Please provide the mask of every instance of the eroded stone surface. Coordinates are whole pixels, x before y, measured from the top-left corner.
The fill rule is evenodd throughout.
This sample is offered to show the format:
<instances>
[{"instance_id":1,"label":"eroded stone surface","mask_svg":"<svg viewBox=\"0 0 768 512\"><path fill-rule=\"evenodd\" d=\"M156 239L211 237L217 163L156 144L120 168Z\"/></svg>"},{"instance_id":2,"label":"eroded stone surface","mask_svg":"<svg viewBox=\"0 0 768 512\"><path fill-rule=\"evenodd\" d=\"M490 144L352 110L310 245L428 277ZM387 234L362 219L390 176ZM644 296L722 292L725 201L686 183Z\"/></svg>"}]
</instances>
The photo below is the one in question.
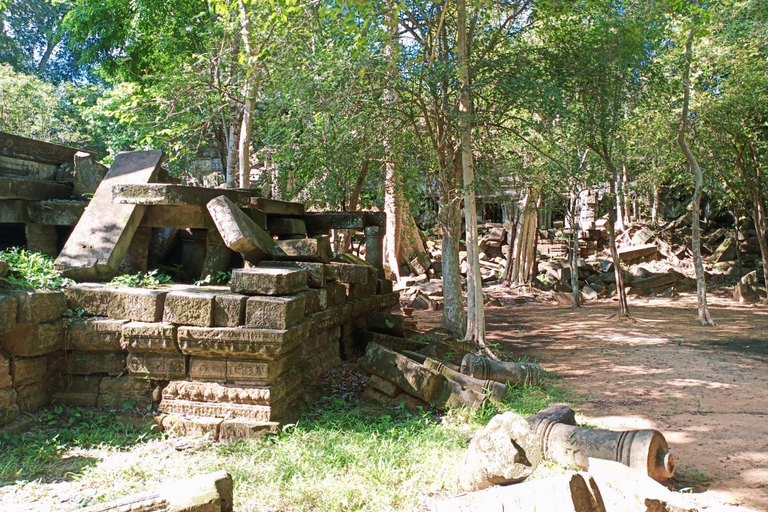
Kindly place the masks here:
<instances>
[{"instance_id":1,"label":"eroded stone surface","mask_svg":"<svg viewBox=\"0 0 768 512\"><path fill-rule=\"evenodd\" d=\"M261 296L255 296L248 299L246 305L246 326L252 328L277 329L286 329L298 323L304 319L306 307L306 298L302 296L283 296L279 297Z\"/></svg>"},{"instance_id":2,"label":"eroded stone surface","mask_svg":"<svg viewBox=\"0 0 768 512\"><path fill-rule=\"evenodd\" d=\"M127 320L121 320L94 318L76 318L69 320L67 326L67 337L66 348L70 350L99 351L116 351L121 349L122 329Z\"/></svg>"},{"instance_id":3,"label":"eroded stone surface","mask_svg":"<svg viewBox=\"0 0 768 512\"><path fill-rule=\"evenodd\" d=\"M163 316L165 298L168 292L167 290L146 289L136 288L120 288L110 290L110 296L107 313L109 317L117 319L124 319L142 322L158 322L162 320Z\"/></svg>"},{"instance_id":4,"label":"eroded stone surface","mask_svg":"<svg viewBox=\"0 0 768 512\"><path fill-rule=\"evenodd\" d=\"M226 246L232 250L240 253L246 261L255 264L264 259L272 259L275 245L271 236L244 213L231 200L224 196L220 196L207 202L207 209Z\"/></svg>"},{"instance_id":5,"label":"eroded stone surface","mask_svg":"<svg viewBox=\"0 0 768 512\"><path fill-rule=\"evenodd\" d=\"M0 335L0 344L12 355L27 357L42 355L57 351L64 347L65 333L64 324L61 320L39 324L18 324L11 330Z\"/></svg>"},{"instance_id":6,"label":"eroded stone surface","mask_svg":"<svg viewBox=\"0 0 768 512\"><path fill-rule=\"evenodd\" d=\"M163 321L176 324L209 327L213 325L213 312L215 295L209 292L187 291L172 291L165 297Z\"/></svg>"},{"instance_id":7,"label":"eroded stone surface","mask_svg":"<svg viewBox=\"0 0 768 512\"><path fill-rule=\"evenodd\" d=\"M109 316L109 304L113 288L103 284L91 283L81 283L68 286L65 290L65 293L73 311L80 309L87 315L104 317Z\"/></svg>"},{"instance_id":8,"label":"eroded stone surface","mask_svg":"<svg viewBox=\"0 0 768 512\"><path fill-rule=\"evenodd\" d=\"M307 271L302 269L257 267L253 268L234 269L230 284L232 292L250 295L289 295L294 294L307 288Z\"/></svg>"},{"instance_id":9,"label":"eroded stone surface","mask_svg":"<svg viewBox=\"0 0 768 512\"><path fill-rule=\"evenodd\" d=\"M178 340L182 353L187 355L207 357L219 357L272 360L290 352L306 339L309 333L310 324L305 322L284 330L237 328L208 328L179 326L178 331Z\"/></svg>"},{"instance_id":10,"label":"eroded stone surface","mask_svg":"<svg viewBox=\"0 0 768 512\"><path fill-rule=\"evenodd\" d=\"M121 351L103 351L95 352L74 350L67 353L67 369L70 374L77 375L84 375L105 374L114 376L123 372L126 366L125 353Z\"/></svg>"},{"instance_id":11,"label":"eroded stone surface","mask_svg":"<svg viewBox=\"0 0 768 512\"><path fill-rule=\"evenodd\" d=\"M212 403L227 403L261 405L271 405L290 392L293 393L300 385L300 379L283 378L268 386L256 386L239 384L195 381L173 381L164 388L162 396L164 400L185 400Z\"/></svg>"},{"instance_id":12,"label":"eroded stone surface","mask_svg":"<svg viewBox=\"0 0 768 512\"><path fill-rule=\"evenodd\" d=\"M152 390L150 381L143 378L137 378L126 375L118 377L105 377L100 380L98 391L97 406L102 407L121 407L126 402L131 402L136 406L142 407L152 402Z\"/></svg>"},{"instance_id":13,"label":"eroded stone surface","mask_svg":"<svg viewBox=\"0 0 768 512\"><path fill-rule=\"evenodd\" d=\"M24 385L44 380L47 374L47 361L45 357L35 357L25 358L19 357L12 360L10 369L13 380L13 385L17 388Z\"/></svg>"},{"instance_id":14,"label":"eroded stone surface","mask_svg":"<svg viewBox=\"0 0 768 512\"><path fill-rule=\"evenodd\" d=\"M245 307L248 296L240 294L230 293L217 295L214 300L213 315L214 326L221 327L232 327L245 324Z\"/></svg>"},{"instance_id":15,"label":"eroded stone surface","mask_svg":"<svg viewBox=\"0 0 768 512\"><path fill-rule=\"evenodd\" d=\"M288 260L318 262L328 263L332 255L332 251L329 238L324 236L313 238L303 238L288 240L277 240L276 245L284 254L278 253L274 254L276 260Z\"/></svg>"},{"instance_id":16,"label":"eroded stone surface","mask_svg":"<svg viewBox=\"0 0 768 512\"><path fill-rule=\"evenodd\" d=\"M208 358L191 356L189 362L189 379L226 380L227 370L227 360L224 358Z\"/></svg>"},{"instance_id":17,"label":"eroded stone surface","mask_svg":"<svg viewBox=\"0 0 768 512\"><path fill-rule=\"evenodd\" d=\"M17 309L17 300L13 297L0 295L0 334L14 328L16 323Z\"/></svg>"},{"instance_id":18,"label":"eroded stone surface","mask_svg":"<svg viewBox=\"0 0 768 512\"><path fill-rule=\"evenodd\" d=\"M151 354L129 354L127 360L128 371L133 375L147 375L149 378L159 380L167 380L186 377L187 373L188 358L184 356L171 356Z\"/></svg>"},{"instance_id":19,"label":"eroded stone surface","mask_svg":"<svg viewBox=\"0 0 768 512\"><path fill-rule=\"evenodd\" d=\"M16 299L17 305L17 313L16 322L23 324L33 324L49 322L60 319L66 310L66 296L62 291L48 290L44 289L34 290L20 289L22 290L0 289L0 296L4 295Z\"/></svg>"},{"instance_id":20,"label":"eroded stone surface","mask_svg":"<svg viewBox=\"0 0 768 512\"><path fill-rule=\"evenodd\" d=\"M288 261L263 261L259 263L259 267L296 268L307 270L307 283L310 288L321 288L325 286L328 272L327 268L329 265L324 263L316 262Z\"/></svg>"},{"instance_id":21,"label":"eroded stone surface","mask_svg":"<svg viewBox=\"0 0 768 512\"><path fill-rule=\"evenodd\" d=\"M143 353L166 354L171 355L180 353L176 340L176 334L177 328L172 324L164 322L155 322L151 323L141 322L127 322L123 327L121 345L122 349L132 353Z\"/></svg>"},{"instance_id":22,"label":"eroded stone surface","mask_svg":"<svg viewBox=\"0 0 768 512\"><path fill-rule=\"evenodd\" d=\"M226 380L229 382L246 382L261 385L271 384L281 377L286 374L294 374L297 367L300 361L300 351L296 350L274 361L263 361L232 359L227 360L227 371Z\"/></svg>"}]
</instances>

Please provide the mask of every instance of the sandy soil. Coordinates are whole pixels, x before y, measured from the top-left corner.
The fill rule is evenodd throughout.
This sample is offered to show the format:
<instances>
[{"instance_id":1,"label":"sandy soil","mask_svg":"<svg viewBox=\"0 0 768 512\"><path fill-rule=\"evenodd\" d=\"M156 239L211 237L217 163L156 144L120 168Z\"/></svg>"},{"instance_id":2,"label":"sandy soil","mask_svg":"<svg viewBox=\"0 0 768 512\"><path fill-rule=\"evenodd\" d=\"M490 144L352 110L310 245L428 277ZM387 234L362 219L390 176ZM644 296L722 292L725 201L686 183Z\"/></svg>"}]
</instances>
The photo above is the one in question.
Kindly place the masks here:
<instances>
[{"instance_id":1,"label":"sandy soil","mask_svg":"<svg viewBox=\"0 0 768 512\"><path fill-rule=\"evenodd\" d=\"M618 303L607 299L590 303L579 309L556 306L537 298L517 306L507 294L491 289L489 294L498 298L502 306L486 308L488 340L516 357L536 359L546 370L557 372L562 386L576 394L574 406L581 414L580 420L598 427L613 429L652 428L660 430L666 437L677 463L677 476L670 484L678 489L691 488L705 502L740 505L763 511L768 509L768 307L743 305L726 298L710 297L710 308L718 327L706 328L698 325L695 294L687 294L673 299L655 298L630 299L630 309L635 322L617 321ZM419 328L432 326L439 313L419 312Z\"/></svg>"}]
</instances>

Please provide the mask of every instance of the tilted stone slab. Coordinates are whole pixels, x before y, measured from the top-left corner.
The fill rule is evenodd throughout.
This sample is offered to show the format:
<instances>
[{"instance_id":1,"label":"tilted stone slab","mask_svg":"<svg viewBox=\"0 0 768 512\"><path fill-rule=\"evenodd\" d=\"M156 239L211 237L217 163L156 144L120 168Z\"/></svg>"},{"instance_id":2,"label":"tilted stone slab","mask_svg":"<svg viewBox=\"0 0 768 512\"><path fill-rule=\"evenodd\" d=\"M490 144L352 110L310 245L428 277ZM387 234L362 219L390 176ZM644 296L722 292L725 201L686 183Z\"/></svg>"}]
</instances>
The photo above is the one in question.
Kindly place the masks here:
<instances>
[{"instance_id":1,"label":"tilted stone slab","mask_svg":"<svg viewBox=\"0 0 768 512\"><path fill-rule=\"evenodd\" d=\"M60 350L64 347L65 335L65 327L63 321L57 321L39 324L18 324L11 330L0 335L0 344L11 354L16 356L29 357L43 355Z\"/></svg>"},{"instance_id":2,"label":"tilted stone slab","mask_svg":"<svg viewBox=\"0 0 768 512\"><path fill-rule=\"evenodd\" d=\"M226 380L229 382L244 382L261 385L271 384L286 374L294 374L301 360L301 354L300 350L295 350L273 361L259 361L253 360L231 359L227 359L227 369Z\"/></svg>"},{"instance_id":3,"label":"tilted stone slab","mask_svg":"<svg viewBox=\"0 0 768 512\"><path fill-rule=\"evenodd\" d=\"M327 268L329 265L324 263L316 262L282 261L261 261L258 266L263 267L290 268L298 268L306 270L307 274L307 285L311 288L323 288L326 284L326 276L328 272Z\"/></svg>"},{"instance_id":4,"label":"tilted stone slab","mask_svg":"<svg viewBox=\"0 0 768 512\"><path fill-rule=\"evenodd\" d=\"M295 390L301 386L301 380L297 378L283 378L268 386L258 386L228 383L192 381L171 381L163 390L162 396L163 400L185 400L212 403L231 403L257 405L272 405L289 393L295 394Z\"/></svg>"},{"instance_id":5,"label":"tilted stone slab","mask_svg":"<svg viewBox=\"0 0 768 512\"><path fill-rule=\"evenodd\" d=\"M66 199L72 196L72 187L62 184L32 180L22 178L4 177L0 176L0 199L19 199L33 201L48 199Z\"/></svg>"},{"instance_id":6,"label":"tilted stone slab","mask_svg":"<svg viewBox=\"0 0 768 512\"><path fill-rule=\"evenodd\" d=\"M77 375L86 375L105 374L114 376L124 372L126 367L125 352L119 351L104 351L94 352L76 350L67 353L67 370L70 374Z\"/></svg>"},{"instance_id":7,"label":"tilted stone slab","mask_svg":"<svg viewBox=\"0 0 768 512\"><path fill-rule=\"evenodd\" d=\"M93 283L78 283L69 285L64 291L74 311L82 309L85 315L105 317L109 315L109 305L114 288L103 284Z\"/></svg>"},{"instance_id":8,"label":"tilted stone slab","mask_svg":"<svg viewBox=\"0 0 768 512\"><path fill-rule=\"evenodd\" d=\"M14 290L8 289L0 289L0 296L7 296L16 299L17 305L17 312L16 323L31 324L50 322L61 318L66 310L66 295L61 291L42 289L35 290L25 289Z\"/></svg>"},{"instance_id":9,"label":"tilted stone slab","mask_svg":"<svg viewBox=\"0 0 768 512\"><path fill-rule=\"evenodd\" d=\"M306 298L302 296L282 296L278 297L264 296L253 296L248 299L246 305L246 326L250 328L279 329L286 329L297 324L304 319L306 310Z\"/></svg>"},{"instance_id":10,"label":"tilted stone slab","mask_svg":"<svg viewBox=\"0 0 768 512\"><path fill-rule=\"evenodd\" d=\"M47 359L44 357L35 357L25 358L19 357L12 360L10 370L13 381L13 385L17 388L21 386L35 382L44 380L47 374Z\"/></svg>"},{"instance_id":11,"label":"tilted stone slab","mask_svg":"<svg viewBox=\"0 0 768 512\"><path fill-rule=\"evenodd\" d=\"M180 353L176 340L177 328L175 325L165 322L155 322L151 323L141 322L129 322L123 325L121 345L122 349L131 353L142 353L163 354L172 355Z\"/></svg>"},{"instance_id":12,"label":"tilted stone slab","mask_svg":"<svg viewBox=\"0 0 768 512\"><path fill-rule=\"evenodd\" d=\"M105 377L101 379L99 386L99 393L96 405L99 407L121 407L127 402L131 402L134 406L144 407L152 402L152 387L149 379L131 377L127 375L117 377Z\"/></svg>"},{"instance_id":13,"label":"tilted stone slab","mask_svg":"<svg viewBox=\"0 0 768 512\"><path fill-rule=\"evenodd\" d=\"M275 243L270 235L253 221L230 200L224 196L219 196L207 203L207 209L226 246L232 250L240 253L246 261L255 264L262 260L272 259L275 251Z\"/></svg>"},{"instance_id":14,"label":"tilted stone slab","mask_svg":"<svg viewBox=\"0 0 768 512\"><path fill-rule=\"evenodd\" d=\"M189 369L188 374L191 379L198 379L217 380L222 381L226 380L227 368L227 358L210 358L191 356L189 362Z\"/></svg>"},{"instance_id":15,"label":"tilted stone slab","mask_svg":"<svg viewBox=\"0 0 768 512\"><path fill-rule=\"evenodd\" d=\"M110 169L100 184L88 206L65 244L55 263L57 268L67 276L80 281L109 279L117 274L119 266L127 252L133 236L141 221L146 207L139 205L118 205L112 203L112 186L119 183L148 183L156 179L163 154L161 150L119 153Z\"/></svg>"},{"instance_id":16,"label":"tilted stone slab","mask_svg":"<svg viewBox=\"0 0 768 512\"><path fill-rule=\"evenodd\" d=\"M107 311L109 317L117 319L124 319L143 322L158 322L162 320L164 309L164 303L168 290L147 289L137 288L114 288L110 290L110 296Z\"/></svg>"},{"instance_id":17,"label":"tilted stone slab","mask_svg":"<svg viewBox=\"0 0 768 512\"><path fill-rule=\"evenodd\" d=\"M66 348L70 350L101 351L116 351L121 350L122 329L127 320L121 320L97 318L75 318L68 321L67 328L67 335Z\"/></svg>"},{"instance_id":18,"label":"tilted stone slab","mask_svg":"<svg viewBox=\"0 0 768 512\"><path fill-rule=\"evenodd\" d=\"M187 291L169 292L166 297L164 305L164 313L163 320L170 323L188 325L207 327L213 326L213 315L215 294L208 292Z\"/></svg>"},{"instance_id":19,"label":"tilted stone slab","mask_svg":"<svg viewBox=\"0 0 768 512\"><path fill-rule=\"evenodd\" d=\"M248 205L252 196L257 195L256 191L250 191L231 189L219 189L160 183L148 183L146 184L115 184L112 188L112 199L114 203L125 204L160 205L190 205L203 206L213 199L222 196L226 197L237 205Z\"/></svg>"},{"instance_id":20,"label":"tilted stone slab","mask_svg":"<svg viewBox=\"0 0 768 512\"><path fill-rule=\"evenodd\" d=\"M292 295L307 288L307 271L302 269L284 268L274 268L256 267L254 268L234 269L230 283L231 290L236 293L242 293L248 295Z\"/></svg>"},{"instance_id":21,"label":"tilted stone slab","mask_svg":"<svg viewBox=\"0 0 768 512\"><path fill-rule=\"evenodd\" d=\"M240 325L244 325L246 302L249 296L245 295L232 293L225 293L227 294L216 295L214 300L213 311L213 322L215 327L232 327Z\"/></svg>"},{"instance_id":22,"label":"tilted stone slab","mask_svg":"<svg viewBox=\"0 0 768 512\"><path fill-rule=\"evenodd\" d=\"M287 240L279 240L275 243L279 251L275 251L274 259L283 261L287 260L292 261L304 261L328 263L332 256L332 251L329 237L325 236L311 238L303 238Z\"/></svg>"},{"instance_id":23,"label":"tilted stone slab","mask_svg":"<svg viewBox=\"0 0 768 512\"><path fill-rule=\"evenodd\" d=\"M205 357L221 357L245 359L273 360L291 351L307 338L309 334L310 324L305 322L284 330L257 329L243 328L209 328L181 326L178 330L178 339L182 354Z\"/></svg>"},{"instance_id":24,"label":"tilted stone slab","mask_svg":"<svg viewBox=\"0 0 768 512\"><path fill-rule=\"evenodd\" d=\"M17 314L17 302L15 298L11 296L0 295L0 335L4 332L9 331L15 327Z\"/></svg>"},{"instance_id":25,"label":"tilted stone slab","mask_svg":"<svg viewBox=\"0 0 768 512\"><path fill-rule=\"evenodd\" d=\"M264 198L251 198L251 205L260 210L266 214L274 215L293 216L300 216L304 214L304 204Z\"/></svg>"},{"instance_id":26,"label":"tilted stone slab","mask_svg":"<svg viewBox=\"0 0 768 512\"><path fill-rule=\"evenodd\" d=\"M187 377L188 358L185 356L172 356L152 354L129 354L127 360L127 367L130 374L140 376L147 376L152 379L161 380L167 380Z\"/></svg>"},{"instance_id":27,"label":"tilted stone slab","mask_svg":"<svg viewBox=\"0 0 768 512\"><path fill-rule=\"evenodd\" d=\"M364 357L360 359L359 364L367 373L377 375L394 383L404 391L409 394L425 401L430 402L445 379L440 373L430 369L414 361L407 357L376 344L369 343Z\"/></svg>"}]
</instances>

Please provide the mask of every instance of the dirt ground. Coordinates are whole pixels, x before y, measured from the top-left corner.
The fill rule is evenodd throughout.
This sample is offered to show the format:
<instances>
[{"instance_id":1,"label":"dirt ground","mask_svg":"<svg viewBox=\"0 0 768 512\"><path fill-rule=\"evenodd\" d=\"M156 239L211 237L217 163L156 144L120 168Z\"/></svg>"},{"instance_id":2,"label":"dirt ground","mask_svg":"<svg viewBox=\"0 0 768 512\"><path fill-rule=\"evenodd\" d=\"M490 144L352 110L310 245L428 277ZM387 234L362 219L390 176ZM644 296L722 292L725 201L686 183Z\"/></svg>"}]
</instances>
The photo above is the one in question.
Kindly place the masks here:
<instances>
[{"instance_id":1,"label":"dirt ground","mask_svg":"<svg viewBox=\"0 0 768 512\"><path fill-rule=\"evenodd\" d=\"M704 503L740 505L765 512L768 508L768 307L739 304L728 298L709 297L711 313L719 326L709 329L698 325L695 294L685 294L675 298L630 298L630 309L635 322L617 321L618 303L607 298L574 310L532 297L524 304L517 304L500 288L490 289L487 294L498 299L502 306L486 308L488 340L516 357L537 360L546 370L558 373L560 386L575 393L574 408L581 413L580 420L598 428L621 429L656 428L665 435L677 464L677 475L669 485L697 493ZM418 312L419 330L434 326L440 313Z\"/></svg>"}]
</instances>

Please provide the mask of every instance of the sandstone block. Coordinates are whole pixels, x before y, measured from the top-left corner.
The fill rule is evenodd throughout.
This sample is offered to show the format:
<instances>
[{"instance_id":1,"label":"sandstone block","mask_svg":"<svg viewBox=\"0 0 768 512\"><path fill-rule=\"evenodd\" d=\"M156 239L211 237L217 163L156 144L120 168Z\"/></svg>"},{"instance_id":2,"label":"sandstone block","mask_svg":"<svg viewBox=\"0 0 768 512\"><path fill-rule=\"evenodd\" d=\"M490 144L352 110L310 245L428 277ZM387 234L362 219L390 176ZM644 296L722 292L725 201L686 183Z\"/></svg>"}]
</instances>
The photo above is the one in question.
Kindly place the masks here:
<instances>
[{"instance_id":1,"label":"sandstone block","mask_svg":"<svg viewBox=\"0 0 768 512\"><path fill-rule=\"evenodd\" d=\"M370 266L346 263L334 262L332 264L338 273L337 281L341 283L352 284L364 284L368 282L369 276L369 270Z\"/></svg>"},{"instance_id":2,"label":"sandstone block","mask_svg":"<svg viewBox=\"0 0 768 512\"><path fill-rule=\"evenodd\" d=\"M0 355L0 389L10 387L12 386L12 379L10 373L10 360L1 354Z\"/></svg>"},{"instance_id":3,"label":"sandstone block","mask_svg":"<svg viewBox=\"0 0 768 512\"><path fill-rule=\"evenodd\" d=\"M149 354L128 354L127 363L128 370L131 375L145 375L152 379L159 380L167 380L181 378L185 378L187 374L188 358L184 356L176 356Z\"/></svg>"},{"instance_id":4,"label":"sandstone block","mask_svg":"<svg viewBox=\"0 0 768 512\"><path fill-rule=\"evenodd\" d=\"M329 238L325 236L314 238L305 238L289 240L277 240L276 245L280 252L276 252L275 259L280 260L311 261L328 263L332 255L332 251Z\"/></svg>"},{"instance_id":5,"label":"sandstone block","mask_svg":"<svg viewBox=\"0 0 768 512\"><path fill-rule=\"evenodd\" d=\"M119 377L103 377L100 381L98 392L99 393L96 405L99 407L123 407L128 401L135 406L142 408L151 403L152 399L152 388L149 380L142 378L135 378L127 375Z\"/></svg>"},{"instance_id":6,"label":"sandstone block","mask_svg":"<svg viewBox=\"0 0 768 512\"><path fill-rule=\"evenodd\" d=\"M289 379L283 378L268 386L258 386L242 384L193 381L171 381L163 390L162 396L163 400L177 400L196 401L210 403L230 403L256 405L272 405L288 394L294 394L300 386L300 379Z\"/></svg>"},{"instance_id":7,"label":"sandstone block","mask_svg":"<svg viewBox=\"0 0 768 512\"><path fill-rule=\"evenodd\" d=\"M298 218L278 217L271 216L267 218L268 229L271 236L298 235L306 236L307 230L304 220Z\"/></svg>"},{"instance_id":8,"label":"sandstone block","mask_svg":"<svg viewBox=\"0 0 768 512\"><path fill-rule=\"evenodd\" d=\"M207 207L213 221L227 247L234 251L241 253L246 261L255 264L264 259L272 259L275 246L272 237L252 220L236 205L228 197L220 196L208 202Z\"/></svg>"},{"instance_id":9,"label":"sandstone block","mask_svg":"<svg viewBox=\"0 0 768 512\"><path fill-rule=\"evenodd\" d=\"M339 283L328 283L326 287L328 295L329 306L337 306L345 303L347 299L347 289L343 284Z\"/></svg>"},{"instance_id":10,"label":"sandstone block","mask_svg":"<svg viewBox=\"0 0 768 512\"><path fill-rule=\"evenodd\" d=\"M233 292L249 295L289 295L294 294L307 288L307 272L302 269L276 268L268 268L259 267L253 268L234 269L230 284Z\"/></svg>"},{"instance_id":11,"label":"sandstone block","mask_svg":"<svg viewBox=\"0 0 768 512\"><path fill-rule=\"evenodd\" d=\"M23 386L17 389L16 388L18 406L23 410L34 410L47 405L50 404L50 398L48 388L48 383L42 382L38 382Z\"/></svg>"},{"instance_id":12,"label":"sandstone block","mask_svg":"<svg viewBox=\"0 0 768 512\"><path fill-rule=\"evenodd\" d=\"M327 308L327 290L323 289L308 289L296 295L305 299L305 308L304 315L310 315Z\"/></svg>"},{"instance_id":13,"label":"sandstone block","mask_svg":"<svg viewBox=\"0 0 768 512\"><path fill-rule=\"evenodd\" d=\"M376 375L371 375L368 385L372 387L378 391L390 397L394 397L401 392L400 388L393 383L383 378Z\"/></svg>"},{"instance_id":14,"label":"sandstone block","mask_svg":"<svg viewBox=\"0 0 768 512\"><path fill-rule=\"evenodd\" d=\"M68 352L67 357L67 369L70 374L75 375L86 375L105 374L114 376L122 373L125 369L125 353L121 351L114 351L108 352L104 351L94 352L76 350Z\"/></svg>"},{"instance_id":15,"label":"sandstone block","mask_svg":"<svg viewBox=\"0 0 768 512\"><path fill-rule=\"evenodd\" d=\"M11 360L10 370L14 387L18 388L27 384L45 380L47 373L47 361L45 357L34 357L26 358L18 357Z\"/></svg>"},{"instance_id":16,"label":"sandstone block","mask_svg":"<svg viewBox=\"0 0 768 512\"><path fill-rule=\"evenodd\" d=\"M219 380L226 380L227 370L227 360L224 358L208 358L191 356L189 362L189 378L194 379Z\"/></svg>"},{"instance_id":17,"label":"sandstone block","mask_svg":"<svg viewBox=\"0 0 768 512\"><path fill-rule=\"evenodd\" d=\"M358 363L367 373L376 375L394 383L404 391L409 394L428 402L432 399L444 379L442 375L402 355L378 345L372 343L367 346L365 355Z\"/></svg>"},{"instance_id":18,"label":"sandstone block","mask_svg":"<svg viewBox=\"0 0 768 512\"><path fill-rule=\"evenodd\" d=\"M367 283L363 284L343 284L347 290L347 300L358 300L366 298L371 296L375 294L376 290L376 281Z\"/></svg>"},{"instance_id":19,"label":"sandstone block","mask_svg":"<svg viewBox=\"0 0 768 512\"><path fill-rule=\"evenodd\" d=\"M228 293L215 296L213 308L213 325L217 327L234 327L240 325L244 325L245 319L245 307L248 296L240 294Z\"/></svg>"},{"instance_id":20,"label":"sandstone block","mask_svg":"<svg viewBox=\"0 0 768 512\"><path fill-rule=\"evenodd\" d=\"M164 305L164 311L163 320L174 324L191 325L209 327L213 325L213 312L215 295L209 292L185 291L175 291L167 294Z\"/></svg>"},{"instance_id":21,"label":"sandstone block","mask_svg":"<svg viewBox=\"0 0 768 512\"><path fill-rule=\"evenodd\" d=\"M251 204L266 214L272 215L289 216L302 216L304 213L304 204L302 203L290 202L264 198L251 198Z\"/></svg>"},{"instance_id":22,"label":"sandstone block","mask_svg":"<svg viewBox=\"0 0 768 512\"><path fill-rule=\"evenodd\" d=\"M115 288L102 284L92 283L79 283L68 286L64 291L70 303L72 310L82 309L86 315L104 317L109 316L109 305L113 289Z\"/></svg>"},{"instance_id":23,"label":"sandstone block","mask_svg":"<svg viewBox=\"0 0 768 512\"><path fill-rule=\"evenodd\" d=\"M164 303L168 290L162 290L131 288L119 288L112 291L109 301L108 310L108 316L116 319L124 319L142 322L159 322L163 319Z\"/></svg>"},{"instance_id":24,"label":"sandstone block","mask_svg":"<svg viewBox=\"0 0 768 512\"><path fill-rule=\"evenodd\" d=\"M117 351L121 349L122 329L127 320L122 320L91 318L76 318L70 320L67 324L67 335L66 348L70 350L99 351Z\"/></svg>"},{"instance_id":25,"label":"sandstone block","mask_svg":"<svg viewBox=\"0 0 768 512\"><path fill-rule=\"evenodd\" d=\"M287 395L275 405L259 405L240 403L228 403L202 402L187 400L163 399L160 404L160 410L169 414L180 414L223 418L246 419L258 421L275 421L285 416L289 413L294 401L299 398L301 388L297 388L297 392Z\"/></svg>"},{"instance_id":26,"label":"sandstone block","mask_svg":"<svg viewBox=\"0 0 768 512\"><path fill-rule=\"evenodd\" d=\"M328 265L324 263L314 262L292 261L263 261L259 263L259 267L294 268L299 268L307 271L307 283L310 288L321 288L325 286L326 282L327 269Z\"/></svg>"},{"instance_id":27,"label":"sandstone block","mask_svg":"<svg viewBox=\"0 0 768 512\"><path fill-rule=\"evenodd\" d=\"M284 296L280 297L258 296L248 298L246 306L246 326L250 328L279 329L286 329L298 323L304 319L306 306L306 298L301 296Z\"/></svg>"},{"instance_id":28,"label":"sandstone block","mask_svg":"<svg viewBox=\"0 0 768 512\"><path fill-rule=\"evenodd\" d=\"M309 334L310 323L304 322L284 330L241 328L206 328L181 326L178 330L178 339L182 354L205 357L224 357L238 359L248 359L273 360L290 352L306 339Z\"/></svg>"},{"instance_id":29,"label":"sandstone block","mask_svg":"<svg viewBox=\"0 0 768 512\"><path fill-rule=\"evenodd\" d=\"M161 425L164 431L176 436L182 436L201 437L207 435L214 439L218 439L220 426L224 420L220 418L186 418L170 414L163 417Z\"/></svg>"},{"instance_id":30,"label":"sandstone block","mask_svg":"<svg viewBox=\"0 0 768 512\"><path fill-rule=\"evenodd\" d=\"M269 422L257 421L239 418L240 419L226 419L221 423L219 436L219 440L223 442L242 439L257 439L270 434L276 434L280 432L280 425L276 422Z\"/></svg>"},{"instance_id":31,"label":"sandstone block","mask_svg":"<svg viewBox=\"0 0 768 512\"><path fill-rule=\"evenodd\" d=\"M15 389L11 387L4 387L0 389L0 424L4 423L3 422L3 411L16 407L17 397L17 393Z\"/></svg>"},{"instance_id":32,"label":"sandstone block","mask_svg":"<svg viewBox=\"0 0 768 512\"><path fill-rule=\"evenodd\" d=\"M64 346L64 323L59 321L39 324L18 324L11 330L0 335L0 343L11 355L26 357L42 355L61 350Z\"/></svg>"},{"instance_id":33,"label":"sandstone block","mask_svg":"<svg viewBox=\"0 0 768 512\"><path fill-rule=\"evenodd\" d=\"M129 322L123 325L121 346L123 350L133 353L145 353L166 354L171 355L180 353L176 340L177 327L172 324L164 322L155 322L151 323L141 322Z\"/></svg>"},{"instance_id":34,"label":"sandstone block","mask_svg":"<svg viewBox=\"0 0 768 512\"><path fill-rule=\"evenodd\" d=\"M377 279L377 285L376 294L391 294L393 291L393 281L386 279Z\"/></svg>"},{"instance_id":35,"label":"sandstone block","mask_svg":"<svg viewBox=\"0 0 768 512\"><path fill-rule=\"evenodd\" d=\"M28 324L34 324L54 321L62 318L66 309L66 296L62 291L48 290L44 289L34 290L29 290L25 289L19 290L1 289L0 295L8 296L16 299L17 305L17 315L16 319L17 323Z\"/></svg>"},{"instance_id":36,"label":"sandstone block","mask_svg":"<svg viewBox=\"0 0 768 512\"><path fill-rule=\"evenodd\" d=\"M17 300L13 297L0 295L0 334L13 329L16 323L17 311Z\"/></svg>"},{"instance_id":37,"label":"sandstone block","mask_svg":"<svg viewBox=\"0 0 768 512\"><path fill-rule=\"evenodd\" d=\"M99 395L99 387L102 377L98 376L86 376L72 375L61 379L55 388L51 396L51 402L55 404L84 407L95 407L97 404L97 399Z\"/></svg>"},{"instance_id":38,"label":"sandstone block","mask_svg":"<svg viewBox=\"0 0 768 512\"><path fill-rule=\"evenodd\" d=\"M300 361L300 352L296 350L273 361L263 361L232 359L227 360L227 367L226 380L229 382L237 382L257 384L261 385L272 384L285 375L294 373Z\"/></svg>"}]
</instances>

